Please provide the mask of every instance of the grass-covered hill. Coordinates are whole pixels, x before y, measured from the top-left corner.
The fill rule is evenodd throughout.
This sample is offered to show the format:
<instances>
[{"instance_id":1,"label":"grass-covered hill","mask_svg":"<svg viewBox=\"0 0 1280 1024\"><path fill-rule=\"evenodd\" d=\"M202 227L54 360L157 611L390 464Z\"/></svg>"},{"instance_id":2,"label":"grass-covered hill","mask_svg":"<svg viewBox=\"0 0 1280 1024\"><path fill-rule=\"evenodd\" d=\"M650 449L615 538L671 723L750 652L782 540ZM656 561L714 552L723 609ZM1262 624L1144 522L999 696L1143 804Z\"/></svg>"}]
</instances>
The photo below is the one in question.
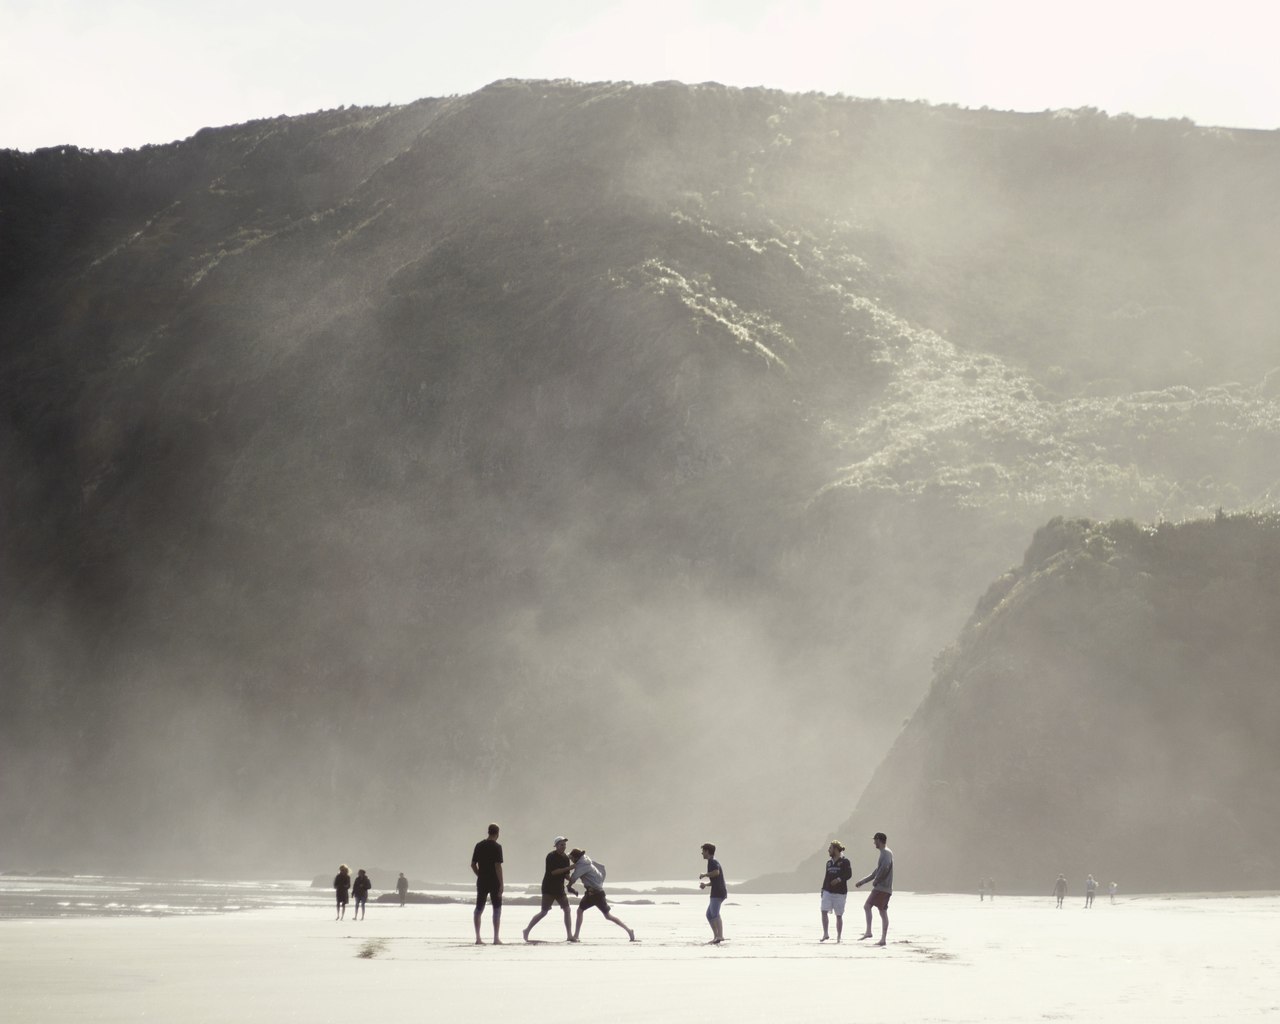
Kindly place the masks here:
<instances>
[{"instance_id":1,"label":"grass-covered hill","mask_svg":"<svg viewBox=\"0 0 1280 1024\"><path fill-rule=\"evenodd\" d=\"M1058 872L1066 873L1078 895L1089 872L1103 884L1116 879L1128 892L1272 889L1280 886L1280 689L1280 520L1273 516L1224 516L1145 529L1129 521L1054 520L1037 532L1022 564L993 583L955 644L939 656L930 692L905 727L842 828L854 847L877 830L888 832L899 863L897 883L908 889L972 890L988 876L1004 891L1048 893ZM800 874L821 878L820 864L810 863Z\"/></svg>"},{"instance_id":2,"label":"grass-covered hill","mask_svg":"<svg viewBox=\"0 0 1280 1024\"><path fill-rule=\"evenodd\" d=\"M1280 137L1076 111L1026 115L706 86L506 81L471 95L208 129L183 142L115 154L63 148L0 155L0 640L5 662L0 860L72 850L86 864L221 864L228 844L240 863L306 866L350 847L355 802L371 858L444 877L490 818L541 847L548 829L609 842L615 874L684 871L682 837L719 842L743 874L795 862L845 813L927 685L931 657L955 635L973 598L1051 515L1164 519L1275 506L1280 495L1277 315Z\"/></svg>"}]
</instances>

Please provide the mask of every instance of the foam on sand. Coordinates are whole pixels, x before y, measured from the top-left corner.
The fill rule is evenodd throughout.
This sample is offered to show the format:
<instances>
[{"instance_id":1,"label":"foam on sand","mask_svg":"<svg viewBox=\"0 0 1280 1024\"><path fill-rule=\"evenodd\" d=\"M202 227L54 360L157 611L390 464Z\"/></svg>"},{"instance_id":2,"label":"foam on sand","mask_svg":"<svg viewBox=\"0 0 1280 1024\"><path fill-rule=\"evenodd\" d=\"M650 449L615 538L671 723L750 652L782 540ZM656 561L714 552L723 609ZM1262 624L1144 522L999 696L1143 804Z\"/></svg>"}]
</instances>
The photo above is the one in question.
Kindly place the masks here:
<instances>
[{"instance_id":1,"label":"foam on sand","mask_svg":"<svg viewBox=\"0 0 1280 1024\"><path fill-rule=\"evenodd\" d=\"M888 948L861 943L861 902L851 896L843 944L822 943L818 895L733 896L724 908L726 943L709 947L703 898L675 897L628 909L627 920L642 941L634 944L593 910L587 914L578 946L563 942L561 921L544 919L528 945L519 939L529 908L510 908L503 919L504 946L474 946L468 906L404 906L370 905L367 920L334 922L330 907L262 909L213 916L0 920L0 1020L19 1022L128 1021L248 1022L369 1020L387 1024L445 1019L538 1022L769 1021L846 1017L864 1022L1247 1020L1280 1014L1280 954L1273 938L1280 924L1280 897L1099 900L1089 912L1075 896L1058 912L1051 899L1003 897L982 904L972 897L903 894L893 897Z\"/></svg>"}]
</instances>

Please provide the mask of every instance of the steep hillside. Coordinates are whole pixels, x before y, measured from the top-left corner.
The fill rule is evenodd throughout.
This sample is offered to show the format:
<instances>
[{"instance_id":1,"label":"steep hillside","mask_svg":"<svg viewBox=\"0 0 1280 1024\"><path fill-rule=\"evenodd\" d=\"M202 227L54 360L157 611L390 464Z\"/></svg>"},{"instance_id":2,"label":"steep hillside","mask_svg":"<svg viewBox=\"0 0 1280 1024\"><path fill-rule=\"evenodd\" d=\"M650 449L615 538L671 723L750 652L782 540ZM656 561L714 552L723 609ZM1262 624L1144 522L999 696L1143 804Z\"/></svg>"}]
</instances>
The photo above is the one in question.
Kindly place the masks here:
<instances>
[{"instance_id":1,"label":"steep hillside","mask_svg":"<svg viewBox=\"0 0 1280 1024\"><path fill-rule=\"evenodd\" d=\"M1280 518L1241 515L1146 529L1127 521L1056 520L1038 531L1022 565L990 587L956 644L940 656L931 690L888 754L840 832L856 840L880 830L890 834L904 889L971 890L980 877L993 877L1001 890L1048 893L1058 872L1065 872L1078 893L1086 874L1120 882L1128 892L1273 889L1280 885L1280 692L1276 677L1280 642ZM816 857L800 875L821 877Z\"/></svg>"},{"instance_id":2,"label":"steep hillside","mask_svg":"<svg viewBox=\"0 0 1280 1024\"><path fill-rule=\"evenodd\" d=\"M208 129L183 143L116 154L64 149L0 154L0 636L8 665L0 789L0 860L74 851L85 865L226 863L305 868L350 847L355 799L372 860L448 871L489 818L541 847L547 828L606 839L614 871L653 874L685 869L675 836L718 837L743 873L795 861L848 808L927 682L929 658L958 631L971 595L1004 566L1032 528L1054 514L1164 518L1277 505L1280 386L1275 375L1279 138L1082 113L1027 116L706 86L502 82L469 96ZM841 785L796 787L791 774L818 750L840 751ZM592 799L564 803L586 765Z\"/></svg>"}]
</instances>

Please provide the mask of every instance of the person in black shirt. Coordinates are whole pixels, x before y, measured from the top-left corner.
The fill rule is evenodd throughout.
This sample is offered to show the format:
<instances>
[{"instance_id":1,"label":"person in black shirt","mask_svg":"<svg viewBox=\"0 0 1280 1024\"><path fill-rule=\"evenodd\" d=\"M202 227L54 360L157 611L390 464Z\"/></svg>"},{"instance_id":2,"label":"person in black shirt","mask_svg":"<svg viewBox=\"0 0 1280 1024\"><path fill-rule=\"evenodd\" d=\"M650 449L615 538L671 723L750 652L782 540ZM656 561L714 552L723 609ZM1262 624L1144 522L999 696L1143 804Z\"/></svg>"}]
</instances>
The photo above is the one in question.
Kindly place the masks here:
<instances>
[{"instance_id":1,"label":"person in black shirt","mask_svg":"<svg viewBox=\"0 0 1280 1024\"><path fill-rule=\"evenodd\" d=\"M359 869L352 888L355 904L353 919L357 920L361 919L367 915L366 905L368 894L371 888L371 880L364 869Z\"/></svg>"},{"instance_id":2,"label":"person in black shirt","mask_svg":"<svg viewBox=\"0 0 1280 1024\"><path fill-rule=\"evenodd\" d=\"M565 881L572 869L571 861L566 852L567 838L563 836L557 836L553 842L553 849L547 854L545 868L541 889L541 909L530 921L528 925L523 931L523 936L526 942L530 941L529 936L534 926L547 915L552 904L557 903L562 908L567 939L572 940L572 931L569 905L565 890Z\"/></svg>"},{"instance_id":3,"label":"person in black shirt","mask_svg":"<svg viewBox=\"0 0 1280 1024\"><path fill-rule=\"evenodd\" d=\"M483 944L480 935L481 918L487 896L492 905L493 927L493 944L502 944L499 935L503 887L503 857L502 846L496 841L500 831L498 824L489 824L487 838L477 843L474 849L471 867L477 879L477 894L474 914L475 944Z\"/></svg>"},{"instance_id":4,"label":"person in black shirt","mask_svg":"<svg viewBox=\"0 0 1280 1024\"><path fill-rule=\"evenodd\" d=\"M333 885L336 895L336 920L341 920L344 916L349 900L349 893L352 880L348 865L342 864L334 880Z\"/></svg>"},{"instance_id":5,"label":"person in black shirt","mask_svg":"<svg viewBox=\"0 0 1280 1024\"><path fill-rule=\"evenodd\" d=\"M409 884L405 874L401 871L397 881L396 890L399 896L400 906L405 906L407 896L409 889Z\"/></svg>"},{"instance_id":6,"label":"person in black shirt","mask_svg":"<svg viewBox=\"0 0 1280 1024\"><path fill-rule=\"evenodd\" d=\"M723 927L720 909L727 896L727 888L722 868L715 856L716 848L714 844L702 844L701 853L707 863L707 871L700 875L700 888L709 888L709 902L706 916L713 933L712 944L720 944L723 940Z\"/></svg>"}]
</instances>

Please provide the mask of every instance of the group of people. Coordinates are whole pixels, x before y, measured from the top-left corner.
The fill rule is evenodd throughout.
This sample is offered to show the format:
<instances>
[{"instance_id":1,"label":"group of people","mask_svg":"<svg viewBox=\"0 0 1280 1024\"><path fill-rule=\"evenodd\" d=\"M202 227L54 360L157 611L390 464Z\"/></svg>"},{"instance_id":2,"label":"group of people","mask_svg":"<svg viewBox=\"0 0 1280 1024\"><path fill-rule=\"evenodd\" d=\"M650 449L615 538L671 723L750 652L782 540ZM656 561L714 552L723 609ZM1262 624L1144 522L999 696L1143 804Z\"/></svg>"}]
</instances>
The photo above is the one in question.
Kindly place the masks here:
<instances>
[{"instance_id":1,"label":"group of people","mask_svg":"<svg viewBox=\"0 0 1280 1024\"><path fill-rule=\"evenodd\" d=\"M864 932L858 940L873 938L873 910L878 911L881 923L880 941L875 945L886 946L889 921L888 906L893 890L893 853L887 846L887 835L878 831L873 837L873 843L878 852L877 866L870 874L855 883L856 888L871 884L870 892L863 906L866 924ZM848 890L848 882L852 877L852 864L844 855L845 847L839 840L833 840L828 849L829 858L826 864L821 893L822 941L829 941L829 916L834 913L836 924L836 943L842 942L843 920Z\"/></svg>"},{"instance_id":2,"label":"group of people","mask_svg":"<svg viewBox=\"0 0 1280 1024\"><path fill-rule=\"evenodd\" d=\"M612 912L605 890L606 867L578 847L567 851L568 838L557 835L547 856L541 886L541 906L521 933L527 943L531 932L549 913L553 904L561 908L567 942L578 942L585 912L597 907L606 919L621 928L632 942L637 941L635 932ZM492 944L502 944L500 932L504 886L503 859L499 825L489 824L486 837L475 844L470 865L476 880L476 897L473 918L476 945L484 945L480 928L486 903L491 907ZM887 945L888 907L893 890L893 855L884 832L877 832L872 841L879 854L874 871L855 883L855 887L872 886L864 907L866 928L860 939L873 938L873 911L878 911L881 923L879 946ZM821 886L822 942L830 940L829 915L835 914L836 942L842 942L843 919L852 867L839 840L832 840ZM706 917L712 933L711 945L724 942L721 908L728 896L724 869L716 858L716 844L706 843L700 848L707 870L699 875L700 889L710 889ZM355 920L364 916L367 896L373 882L362 868L353 881L348 866L343 864L333 882L337 897L337 920L344 918L349 894L356 900ZM572 926L568 895L579 895L574 886L580 882L583 890ZM402 872L396 886L403 906L409 884Z\"/></svg>"},{"instance_id":3,"label":"group of people","mask_svg":"<svg viewBox=\"0 0 1280 1024\"><path fill-rule=\"evenodd\" d=\"M337 920L344 920L346 909L352 897L355 901L355 909L353 913L353 920L363 919L367 913L367 902L368 894L372 887L372 880L364 868L358 869L356 877L352 878L349 867L343 863L333 881L336 896ZM409 887L407 877L401 872L398 879L396 889L400 899L400 906L405 904Z\"/></svg>"},{"instance_id":4,"label":"group of people","mask_svg":"<svg viewBox=\"0 0 1280 1024\"><path fill-rule=\"evenodd\" d=\"M557 835L547 856L541 890L541 907L521 933L527 943L534 927L546 917L554 903L562 909L567 942L579 942L584 913L593 907L600 909L605 918L627 932L629 941L636 941L635 932L612 913L604 890L605 865L590 858L583 849L573 848L566 855L567 837ZM487 838L476 844L471 865L478 884L474 916L475 942L482 945L481 922L486 901L492 906L493 943L499 945L503 882L502 869L503 858L498 825L490 824ZM841 942L848 881L852 878L852 868L842 843L835 839L831 844L821 889L822 941L829 940L829 915L834 912L836 920L836 941ZM879 853L875 869L854 886L872 885L865 905L866 929L861 939L873 938L872 921L873 910L878 910L881 922L880 946L887 945L888 906L893 890L893 856L884 833L878 831L872 840ZM699 875L699 889L710 890L706 916L712 935L710 945L724 942L721 908L728 896L724 869L716 857L716 844L703 843L700 851L707 869ZM572 929L567 894L578 895L573 885L580 880L584 890Z\"/></svg>"},{"instance_id":5,"label":"group of people","mask_svg":"<svg viewBox=\"0 0 1280 1024\"><path fill-rule=\"evenodd\" d=\"M366 914L367 895L372 887L372 881L363 868L359 869L356 878L352 878L349 867L345 864L341 864L333 883L336 894L336 920L343 920L350 898L355 900L354 920L361 920Z\"/></svg>"},{"instance_id":6,"label":"group of people","mask_svg":"<svg viewBox=\"0 0 1280 1024\"><path fill-rule=\"evenodd\" d=\"M578 942L585 912L593 907L599 909L605 918L627 933L629 941L637 941L634 931L613 914L604 889L606 870L603 864L592 860L583 849L574 848L566 853L568 841L565 836L556 836L545 859L545 870L541 885L541 907L521 933L527 943L532 929L548 914L553 903L562 909L567 941ZM487 837L476 844L473 853L471 868L476 877L477 893L474 914L475 944L482 945L481 922L486 901L492 908L493 944L501 944L500 931L503 888L503 851L498 839L501 830L497 824L489 824ZM568 894L579 895L573 885L582 882L584 892L577 908L576 921L571 930Z\"/></svg>"},{"instance_id":7,"label":"group of people","mask_svg":"<svg viewBox=\"0 0 1280 1024\"><path fill-rule=\"evenodd\" d=\"M1067 891L1068 884L1065 875L1060 873L1054 885L1053 894L1056 900L1056 908L1061 910ZM1085 880L1085 910L1092 907L1099 885L1090 873ZM1108 886L1110 901L1114 905L1118 887L1116 882L1112 881Z\"/></svg>"}]
</instances>

